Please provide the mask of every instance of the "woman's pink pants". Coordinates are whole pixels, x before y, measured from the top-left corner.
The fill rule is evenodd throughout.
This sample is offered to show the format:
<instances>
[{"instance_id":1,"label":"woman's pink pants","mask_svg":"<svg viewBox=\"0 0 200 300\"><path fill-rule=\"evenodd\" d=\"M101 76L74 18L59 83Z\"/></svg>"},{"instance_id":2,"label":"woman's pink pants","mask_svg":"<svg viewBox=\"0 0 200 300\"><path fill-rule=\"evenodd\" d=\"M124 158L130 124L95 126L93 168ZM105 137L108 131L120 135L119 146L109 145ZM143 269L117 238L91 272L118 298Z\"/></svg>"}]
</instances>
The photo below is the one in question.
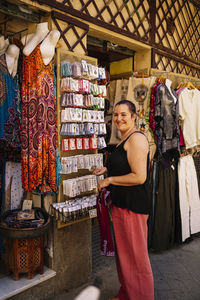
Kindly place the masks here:
<instances>
[{"instance_id":1,"label":"woman's pink pants","mask_svg":"<svg viewBox=\"0 0 200 300\"><path fill-rule=\"evenodd\" d=\"M137 214L127 209L122 209L112 205L111 209L117 253L116 256L116 260L118 275L121 286L117 297L121 300L154 300L154 284L152 271L148 254L147 243L147 223L148 215L141 214Z\"/></svg>"}]
</instances>

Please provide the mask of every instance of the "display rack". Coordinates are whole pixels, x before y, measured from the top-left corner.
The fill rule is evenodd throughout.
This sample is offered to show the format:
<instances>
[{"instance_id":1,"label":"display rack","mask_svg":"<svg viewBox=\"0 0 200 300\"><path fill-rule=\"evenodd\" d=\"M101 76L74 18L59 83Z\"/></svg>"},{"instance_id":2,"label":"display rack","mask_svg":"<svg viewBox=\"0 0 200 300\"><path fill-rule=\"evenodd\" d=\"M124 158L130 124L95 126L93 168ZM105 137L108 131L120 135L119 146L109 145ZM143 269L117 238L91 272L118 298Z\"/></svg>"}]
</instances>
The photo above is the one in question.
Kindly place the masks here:
<instances>
[{"instance_id":1,"label":"display rack","mask_svg":"<svg viewBox=\"0 0 200 300\"><path fill-rule=\"evenodd\" d=\"M62 94L61 89L61 64L63 61L67 61L71 63L79 62L83 59L88 63L97 66L97 59L83 55L81 55L65 50L60 49L62 48L57 48L56 55L56 59L57 81L57 119L58 141L58 145L60 157L65 157L72 156L80 154L97 154L97 149L83 150L76 150L62 151L61 144L63 138L66 138L60 134L61 126L61 105L60 103ZM59 187L57 198L57 202L62 202L66 200L66 196L63 193L63 180L65 180L73 178L91 174L90 170L80 170L76 173L68 174L61 174L61 183ZM85 216L87 217L82 217L75 220L64 223L57 219L57 227L60 228L77 223L83 221L91 219L91 216ZM80 197L88 195L88 193L79 195ZM96 194L97 190L96 189L91 192Z\"/></svg>"}]
</instances>

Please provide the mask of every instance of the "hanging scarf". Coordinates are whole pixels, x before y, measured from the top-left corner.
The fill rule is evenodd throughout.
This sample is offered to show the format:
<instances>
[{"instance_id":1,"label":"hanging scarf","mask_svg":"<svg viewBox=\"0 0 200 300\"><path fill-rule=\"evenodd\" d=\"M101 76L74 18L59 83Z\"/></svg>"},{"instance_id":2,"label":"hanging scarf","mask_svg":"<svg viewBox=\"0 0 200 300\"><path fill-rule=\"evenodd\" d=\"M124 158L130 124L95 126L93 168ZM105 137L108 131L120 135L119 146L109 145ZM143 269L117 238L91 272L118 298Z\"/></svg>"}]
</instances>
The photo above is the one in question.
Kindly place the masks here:
<instances>
[{"instance_id":1,"label":"hanging scarf","mask_svg":"<svg viewBox=\"0 0 200 300\"><path fill-rule=\"evenodd\" d=\"M109 218L108 205L111 203L108 203L109 196L110 192L106 189L105 188L98 194L97 199L97 201L96 205L97 209L97 215L99 223L100 229L100 243L101 255L106 256L113 256L115 255L111 232L110 229Z\"/></svg>"}]
</instances>

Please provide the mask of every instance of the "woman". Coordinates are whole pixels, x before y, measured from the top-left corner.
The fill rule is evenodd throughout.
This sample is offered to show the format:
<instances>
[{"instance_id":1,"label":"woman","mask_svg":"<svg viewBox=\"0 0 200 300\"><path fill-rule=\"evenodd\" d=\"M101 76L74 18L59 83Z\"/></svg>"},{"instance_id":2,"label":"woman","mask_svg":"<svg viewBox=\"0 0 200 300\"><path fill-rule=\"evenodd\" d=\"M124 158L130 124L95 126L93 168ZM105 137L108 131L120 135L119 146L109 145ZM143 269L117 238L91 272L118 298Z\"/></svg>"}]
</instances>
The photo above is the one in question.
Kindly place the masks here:
<instances>
[{"instance_id":1,"label":"woman","mask_svg":"<svg viewBox=\"0 0 200 300\"><path fill-rule=\"evenodd\" d=\"M122 139L111 154L108 160L107 168L96 168L93 174L98 175L108 172L108 177L103 180L100 180L98 186L99 190L109 186L111 193L112 204L111 209L117 252L117 267L118 275L121 287L117 296L109 299L112 300L154 300L154 290L153 277L147 249L147 221L151 206L148 188L148 177L149 147L148 142L144 134L136 130L135 126L136 112L135 105L131 102L127 100L122 100L116 104L114 109L113 120L117 128L121 133Z\"/></svg>"}]
</instances>

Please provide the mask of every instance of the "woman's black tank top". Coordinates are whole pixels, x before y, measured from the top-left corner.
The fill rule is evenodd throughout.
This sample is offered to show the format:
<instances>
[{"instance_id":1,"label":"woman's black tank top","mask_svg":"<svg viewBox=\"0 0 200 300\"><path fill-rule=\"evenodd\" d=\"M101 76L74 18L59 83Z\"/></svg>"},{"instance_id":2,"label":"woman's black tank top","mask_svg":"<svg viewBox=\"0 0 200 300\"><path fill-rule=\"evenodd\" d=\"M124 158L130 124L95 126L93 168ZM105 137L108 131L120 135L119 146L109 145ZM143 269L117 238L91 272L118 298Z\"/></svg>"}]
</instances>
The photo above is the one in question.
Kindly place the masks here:
<instances>
[{"instance_id":1,"label":"woman's black tank top","mask_svg":"<svg viewBox=\"0 0 200 300\"><path fill-rule=\"evenodd\" d=\"M147 176L146 180L143 184L131 186L126 186L110 185L109 188L111 195L112 204L116 205L117 207L130 209L136 213L145 214L149 214L151 209L151 200L149 186L149 152L147 155ZM135 132L128 136L120 145L115 148L108 158L107 161L108 176L120 176L128 174L132 172L127 159L127 153L124 149L124 145L125 143L131 135L137 132L143 134L139 131L135 131Z\"/></svg>"}]
</instances>

